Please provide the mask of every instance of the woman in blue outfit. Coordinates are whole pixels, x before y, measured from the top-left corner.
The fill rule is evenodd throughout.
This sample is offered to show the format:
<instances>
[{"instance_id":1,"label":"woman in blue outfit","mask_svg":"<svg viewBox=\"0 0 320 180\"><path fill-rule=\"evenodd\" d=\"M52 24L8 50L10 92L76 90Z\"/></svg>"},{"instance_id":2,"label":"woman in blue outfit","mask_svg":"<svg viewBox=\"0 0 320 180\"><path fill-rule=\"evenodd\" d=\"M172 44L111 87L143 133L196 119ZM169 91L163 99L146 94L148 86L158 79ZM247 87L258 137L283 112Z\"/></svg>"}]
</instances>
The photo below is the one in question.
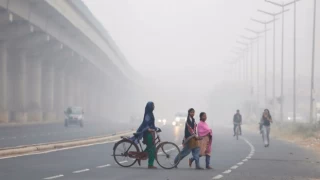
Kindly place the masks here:
<instances>
[{"instance_id":1,"label":"woman in blue outfit","mask_svg":"<svg viewBox=\"0 0 320 180\"><path fill-rule=\"evenodd\" d=\"M148 153L148 168L150 169L154 169L158 168L154 166L155 154L156 148L155 150L154 138L154 134L156 129L158 129L155 126L155 119L153 113L153 111L155 107L153 102L148 102L145 108L144 118L142 123L139 128L138 127L137 133L140 134L139 139L143 138L143 143L146 144L146 148L144 151Z\"/></svg>"}]
</instances>

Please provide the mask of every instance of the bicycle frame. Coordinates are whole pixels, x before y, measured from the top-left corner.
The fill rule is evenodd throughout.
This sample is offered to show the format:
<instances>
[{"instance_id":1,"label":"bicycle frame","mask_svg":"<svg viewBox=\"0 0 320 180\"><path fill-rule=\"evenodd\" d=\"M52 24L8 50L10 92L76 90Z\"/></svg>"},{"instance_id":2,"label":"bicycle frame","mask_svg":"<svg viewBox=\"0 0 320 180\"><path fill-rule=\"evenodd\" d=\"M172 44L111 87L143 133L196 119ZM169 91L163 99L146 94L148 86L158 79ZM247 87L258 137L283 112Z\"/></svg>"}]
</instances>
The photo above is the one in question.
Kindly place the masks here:
<instances>
[{"instance_id":1,"label":"bicycle frame","mask_svg":"<svg viewBox=\"0 0 320 180\"><path fill-rule=\"evenodd\" d=\"M136 163L137 162L141 167L141 161L144 160L148 159L148 152L143 151L143 148L141 142L136 138L140 135L137 134L133 134L136 136L132 137L121 137L122 140L119 141L114 145L113 150L113 156L117 164L123 167L130 167ZM159 134L161 131L161 129L157 129L156 131L152 131L153 141L153 146L155 146L155 159L160 166L165 169L170 169L174 167L173 165L169 167L165 166L158 160L158 156L160 153L164 154L165 158L169 158L171 157L169 153L168 152L175 149L180 153L180 151L179 147L175 144L171 142L161 142L161 139ZM127 165L122 165L122 164L117 158L117 156L121 156L126 158L130 158L132 163ZM126 149L124 153L123 150L120 154L116 153L116 149L120 144L121 149L121 145ZM171 150L166 151L164 146L167 144L172 144L174 148L169 149ZM129 147L127 148L125 144L129 142Z\"/></svg>"},{"instance_id":2,"label":"bicycle frame","mask_svg":"<svg viewBox=\"0 0 320 180\"><path fill-rule=\"evenodd\" d=\"M236 126L235 130L235 134L237 139L238 141L238 139L240 128L241 123L234 123Z\"/></svg>"},{"instance_id":3,"label":"bicycle frame","mask_svg":"<svg viewBox=\"0 0 320 180\"><path fill-rule=\"evenodd\" d=\"M161 141L160 137L159 132L155 132L155 137L153 142L156 147ZM138 147L140 152L143 152L143 150L140 140L137 140L138 143L136 143L140 145ZM124 154L128 154L129 150L135 142L136 141L130 141L132 142L126 152L124 152ZM128 139L130 138L122 137L120 138L124 139Z\"/></svg>"}]
</instances>

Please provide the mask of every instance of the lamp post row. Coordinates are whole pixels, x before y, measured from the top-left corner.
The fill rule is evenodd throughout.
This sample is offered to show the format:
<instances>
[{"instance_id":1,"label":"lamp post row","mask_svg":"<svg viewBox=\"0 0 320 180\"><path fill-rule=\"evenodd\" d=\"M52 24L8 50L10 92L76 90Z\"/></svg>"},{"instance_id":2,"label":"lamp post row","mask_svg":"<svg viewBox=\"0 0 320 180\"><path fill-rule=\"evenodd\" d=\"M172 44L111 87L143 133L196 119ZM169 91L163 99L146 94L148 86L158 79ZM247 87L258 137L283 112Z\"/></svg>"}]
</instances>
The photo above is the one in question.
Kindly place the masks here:
<instances>
[{"instance_id":1,"label":"lamp post row","mask_svg":"<svg viewBox=\"0 0 320 180\"><path fill-rule=\"evenodd\" d=\"M253 65L252 67L253 61L253 40L257 38L257 101L259 105L259 37L261 33L265 33L265 58L264 56L265 63L264 76L265 74L264 83L265 81L264 91L265 101L267 98L267 32L267 24L273 23L273 71L272 96L273 108L275 111L275 48L275 40L276 26L275 22L278 15L282 15L282 33L281 42L282 40L281 49L281 78L280 113L280 120L283 120L283 112L284 98L283 91L284 55L284 13L289 10L285 10L285 7L294 4L294 24L293 33L294 37L293 50L293 121L296 121L296 3L301 0L295 0L291 2L284 4L285 3L280 4L269 0L264 1L274 5L282 8L281 12L276 13L272 13L261 10L257 10L260 12L268 15L273 16L273 20L269 21L262 21L254 19L250 19L253 21L264 25L265 28L264 31L257 31L250 29L245 29L256 34L257 36L256 38L252 38L243 36L240 37L250 41L249 43L240 43L238 40L237 43L241 44L247 47L248 52L249 50L249 45L251 45L251 54L250 83L251 89L253 86ZM316 19L316 0L314 0L313 28L312 56L311 75L310 101L310 120L312 123L314 115L313 113L314 105L314 70L315 48L315 41Z\"/></svg>"}]
</instances>

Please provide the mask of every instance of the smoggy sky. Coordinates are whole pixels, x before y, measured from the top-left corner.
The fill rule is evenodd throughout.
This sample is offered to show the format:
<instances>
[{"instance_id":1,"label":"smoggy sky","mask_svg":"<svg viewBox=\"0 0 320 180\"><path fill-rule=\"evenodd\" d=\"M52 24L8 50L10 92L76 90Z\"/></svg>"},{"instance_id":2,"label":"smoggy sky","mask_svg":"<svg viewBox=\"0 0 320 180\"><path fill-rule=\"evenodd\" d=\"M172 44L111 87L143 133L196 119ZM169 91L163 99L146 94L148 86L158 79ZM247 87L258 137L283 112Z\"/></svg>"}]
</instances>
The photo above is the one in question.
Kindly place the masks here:
<instances>
[{"instance_id":1,"label":"smoggy sky","mask_svg":"<svg viewBox=\"0 0 320 180\"><path fill-rule=\"evenodd\" d=\"M262 0L83 0L92 12L110 34L131 65L144 76L155 81L158 87L168 87L172 91L180 92L188 87L188 93L206 94L216 83L228 78L229 74L225 73L229 64L225 63L236 57L231 51L234 46L242 47L235 42L242 39L237 35L256 36L243 28L249 28L257 30L264 30L264 26L250 21L250 17L264 21L273 19L272 17L258 13L257 9L273 12L278 12L282 9L267 3ZM306 77L310 76L312 38L312 30L313 0L302 0L298 3L297 34L297 75ZM289 12L285 13L284 73L285 79L290 79L292 75L293 39L293 6L288 6ZM279 20L276 23L276 75L280 76L281 54L281 28L282 18L278 16ZM270 23L267 38L267 67L268 83L271 84L272 64L272 45L273 27ZM264 36L260 41L260 77L264 79ZM285 83L285 89L290 89L293 84L289 81ZM277 94L279 90L279 78L277 78ZM255 44L254 57L257 57ZM254 68L254 75L258 68ZM284 2L289 2L292 0L286 0ZM282 2L278 0L274 2Z\"/></svg>"}]
</instances>

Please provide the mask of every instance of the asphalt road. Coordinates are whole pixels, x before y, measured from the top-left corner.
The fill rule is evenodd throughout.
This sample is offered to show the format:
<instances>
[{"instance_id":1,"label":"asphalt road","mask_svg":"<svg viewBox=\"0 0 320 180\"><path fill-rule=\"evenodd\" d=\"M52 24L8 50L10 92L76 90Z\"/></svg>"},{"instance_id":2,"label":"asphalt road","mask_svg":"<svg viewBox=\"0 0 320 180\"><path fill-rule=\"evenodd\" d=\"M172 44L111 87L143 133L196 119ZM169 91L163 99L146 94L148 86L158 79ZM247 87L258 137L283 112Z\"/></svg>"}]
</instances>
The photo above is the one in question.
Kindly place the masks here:
<instances>
[{"instance_id":1,"label":"asphalt road","mask_svg":"<svg viewBox=\"0 0 320 180\"><path fill-rule=\"evenodd\" d=\"M214 127L213 148L211 163L215 170L198 170L190 169L187 164L187 159L182 160L179 165L178 169L166 170L160 168L156 170L150 170L146 168L146 162L143 162L142 167L136 166L129 168L124 168L117 166L111 156L112 152L113 143L97 145L41 154L25 156L7 159L0 159L0 179L11 180L40 180L44 179L73 180L124 180L128 179L133 180L193 180L197 179L209 180L213 178L231 180L235 179L240 180L298 180L320 179L320 169L319 158L315 155L308 151L300 148L292 144L272 139L271 143L269 148L263 147L261 137L257 134L244 133L243 139L235 140L231 134L231 127ZM182 135L182 128L163 127L162 139L175 142L180 144ZM204 159L202 158L201 162L204 167Z\"/></svg>"},{"instance_id":2,"label":"asphalt road","mask_svg":"<svg viewBox=\"0 0 320 180\"><path fill-rule=\"evenodd\" d=\"M71 125L66 128L63 123L43 124L39 124L16 126L0 126L0 148L11 147L23 145L35 144L40 143L45 143L59 141L71 140L75 139L84 138L101 135L111 134L119 131L128 130L131 128L129 124L121 124L115 125L109 122L95 121L86 121L83 128L76 125Z\"/></svg>"}]
</instances>

